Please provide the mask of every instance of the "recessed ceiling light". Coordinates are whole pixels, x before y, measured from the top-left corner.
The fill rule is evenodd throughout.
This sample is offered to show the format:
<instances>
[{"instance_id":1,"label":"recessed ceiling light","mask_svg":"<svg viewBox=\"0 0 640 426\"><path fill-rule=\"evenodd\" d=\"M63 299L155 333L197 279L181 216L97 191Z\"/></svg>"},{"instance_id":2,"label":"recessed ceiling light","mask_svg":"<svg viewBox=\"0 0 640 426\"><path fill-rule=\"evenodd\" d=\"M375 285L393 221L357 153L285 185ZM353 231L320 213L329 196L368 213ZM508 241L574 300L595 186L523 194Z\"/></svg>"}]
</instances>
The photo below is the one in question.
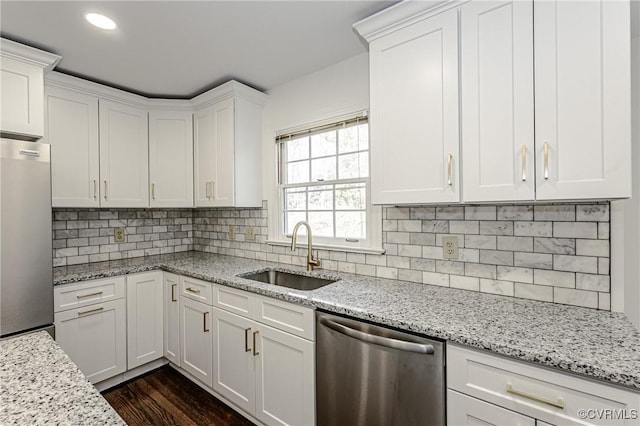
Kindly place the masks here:
<instances>
[{"instance_id":1,"label":"recessed ceiling light","mask_svg":"<svg viewBox=\"0 0 640 426\"><path fill-rule=\"evenodd\" d=\"M91 24L102 29L111 30L115 29L116 25L114 21L108 17L100 14L94 13L89 13L84 16Z\"/></svg>"}]
</instances>

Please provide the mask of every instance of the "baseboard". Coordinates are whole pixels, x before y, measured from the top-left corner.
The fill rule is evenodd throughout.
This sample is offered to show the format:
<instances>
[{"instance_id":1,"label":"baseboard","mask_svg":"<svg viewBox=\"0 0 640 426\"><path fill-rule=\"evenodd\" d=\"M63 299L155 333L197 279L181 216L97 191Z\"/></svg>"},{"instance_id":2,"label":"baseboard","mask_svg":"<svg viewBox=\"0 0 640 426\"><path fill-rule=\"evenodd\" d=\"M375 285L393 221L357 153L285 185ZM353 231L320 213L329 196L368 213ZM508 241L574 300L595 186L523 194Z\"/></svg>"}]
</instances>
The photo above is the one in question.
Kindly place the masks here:
<instances>
[{"instance_id":1,"label":"baseboard","mask_svg":"<svg viewBox=\"0 0 640 426\"><path fill-rule=\"evenodd\" d=\"M170 362L165 358L161 358L138 367L97 383L93 386L100 392L102 392L118 385L136 378L144 374L168 364Z\"/></svg>"},{"instance_id":2,"label":"baseboard","mask_svg":"<svg viewBox=\"0 0 640 426\"><path fill-rule=\"evenodd\" d=\"M213 396L218 399L238 413L250 421L257 425L262 426L266 426L266 425L237 406L232 402L228 400L223 396L219 394L205 384L201 382L191 374L174 364L169 362L170 367L175 370Z\"/></svg>"}]
</instances>

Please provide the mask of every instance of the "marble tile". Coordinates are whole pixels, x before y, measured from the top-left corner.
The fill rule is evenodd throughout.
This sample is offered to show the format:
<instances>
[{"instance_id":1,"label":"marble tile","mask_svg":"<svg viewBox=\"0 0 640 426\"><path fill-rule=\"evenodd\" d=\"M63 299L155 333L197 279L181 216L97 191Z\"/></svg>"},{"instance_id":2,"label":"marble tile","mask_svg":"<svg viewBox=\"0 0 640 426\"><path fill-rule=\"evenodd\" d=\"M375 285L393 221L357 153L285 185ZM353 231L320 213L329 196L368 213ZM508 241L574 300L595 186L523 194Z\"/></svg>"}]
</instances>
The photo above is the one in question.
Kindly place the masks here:
<instances>
[{"instance_id":1,"label":"marble tile","mask_svg":"<svg viewBox=\"0 0 640 426\"><path fill-rule=\"evenodd\" d=\"M514 222L514 235L519 236L551 237L553 235L553 231L552 222L541 222L523 221L521 222Z\"/></svg>"},{"instance_id":2,"label":"marble tile","mask_svg":"<svg viewBox=\"0 0 640 426\"><path fill-rule=\"evenodd\" d=\"M390 243L401 244L410 244L410 234L407 232L388 232L387 234L387 238L386 242Z\"/></svg>"},{"instance_id":3,"label":"marble tile","mask_svg":"<svg viewBox=\"0 0 640 426\"><path fill-rule=\"evenodd\" d=\"M400 256L413 257L422 257L422 245L407 245L402 244L398 245L398 255Z\"/></svg>"},{"instance_id":4,"label":"marble tile","mask_svg":"<svg viewBox=\"0 0 640 426\"><path fill-rule=\"evenodd\" d=\"M524 267L528 268L549 269L553 269L553 258L551 254L531 253L516 252L514 255L514 266Z\"/></svg>"},{"instance_id":5,"label":"marble tile","mask_svg":"<svg viewBox=\"0 0 640 426\"><path fill-rule=\"evenodd\" d=\"M497 206L497 220L529 221L533 220L533 206Z\"/></svg>"},{"instance_id":6,"label":"marble tile","mask_svg":"<svg viewBox=\"0 0 640 426\"><path fill-rule=\"evenodd\" d=\"M411 258L410 263L410 269L417 271L424 271L435 272L435 260L431 259L419 258Z\"/></svg>"},{"instance_id":7,"label":"marble tile","mask_svg":"<svg viewBox=\"0 0 640 426\"><path fill-rule=\"evenodd\" d=\"M436 207L436 219L453 220L460 220L464 219L464 207L460 206L451 206L447 207Z\"/></svg>"},{"instance_id":8,"label":"marble tile","mask_svg":"<svg viewBox=\"0 0 640 426\"><path fill-rule=\"evenodd\" d=\"M555 222L553 225L553 236L557 238L576 238L597 239L598 234L597 225L595 222Z\"/></svg>"},{"instance_id":9,"label":"marble tile","mask_svg":"<svg viewBox=\"0 0 640 426\"><path fill-rule=\"evenodd\" d=\"M609 276L602 275L586 274L580 273L576 273L576 289L595 291L602 292L610 292L610 281Z\"/></svg>"},{"instance_id":10,"label":"marble tile","mask_svg":"<svg viewBox=\"0 0 640 426\"><path fill-rule=\"evenodd\" d=\"M403 232L421 232L422 230L422 221L420 220L398 220L398 231Z\"/></svg>"},{"instance_id":11,"label":"marble tile","mask_svg":"<svg viewBox=\"0 0 640 426\"><path fill-rule=\"evenodd\" d=\"M410 219L417 219L421 220L428 219L435 219L435 211L436 211L435 207L411 207L410 210Z\"/></svg>"},{"instance_id":12,"label":"marble tile","mask_svg":"<svg viewBox=\"0 0 640 426\"><path fill-rule=\"evenodd\" d=\"M459 251L459 259L461 262L478 263L479 261L479 251L478 249L466 248L460 248Z\"/></svg>"},{"instance_id":13,"label":"marble tile","mask_svg":"<svg viewBox=\"0 0 640 426\"><path fill-rule=\"evenodd\" d=\"M497 217L496 212L497 209L496 206L466 206L465 209L465 220L496 220Z\"/></svg>"},{"instance_id":14,"label":"marble tile","mask_svg":"<svg viewBox=\"0 0 640 426\"><path fill-rule=\"evenodd\" d=\"M504 266L497 266L497 279L505 281L515 281L525 283L533 283L533 269L529 268L512 267Z\"/></svg>"},{"instance_id":15,"label":"marble tile","mask_svg":"<svg viewBox=\"0 0 640 426\"><path fill-rule=\"evenodd\" d=\"M609 275L610 273L610 260L607 258L599 258L598 261L598 273L604 275Z\"/></svg>"},{"instance_id":16,"label":"marble tile","mask_svg":"<svg viewBox=\"0 0 640 426\"><path fill-rule=\"evenodd\" d=\"M527 252L533 252L533 237L527 237L497 236L497 246L498 250L512 251Z\"/></svg>"},{"instance_id":17,"label":"marble tile","mask_svg":"<svg viewBox=\"0 0 640 426\"><path fill-rule=\"evenodd\" d=\"M464 262L441 260L436 260L436 272L460 275L464 275Z\"/></svg>"},{"instance_id":18,"label":"marble tile","mask_svg":"<svg viewBox=\"0 0 640 426\"><path fill-rule=\"evenodd\" d=\"M610 224L608 223L598 223L598 238L601 239L607 239L607 241L610 237Z\"/></svg>"},{"instance_id":19,"label":"marble tile","mask_svg":"<svg viewBox=\"0 0 640 426\"><path fill-rule=\"evenodd\" d=\"M465 275L470 276L484 278L490 278L495 279L497 276L497 269L496 265L476 264L467 263L465 266Z\"/></svg>"},{"instance_id":20,"label":"marble tile","mask_svg":"<svg viewBox=\"0 0 640 426\"><path fill-rule=\"evenodd\" d=\"M420 271L415 270L399 269L398 272L398 279L402 281L405 281L418 283L422 283L422 272Z\"/></svg>"},{"instance_id":21,"label":"marble tile","mask_svg":"<svg viewBox=\"0 0 640 426\"><path fill-rule=\"evenodd\" d=\"M549 302L553 302L553 287L542 286L534 285L523 283L516 282L514 289L514 296L520 298Z\"/></svg>"},{"instance_id":22,"label":"marble tile","mask_svg":"<svg viewBox=\"0 0 640 426\"><path fill-rule=\"evenodd\" d=\"M598 293L596 292L587 291L554 287L554 303L565 304L590 308L598 308Z\"/></svg>"},{"instance_id":23,"label":"marble tile","mask_svg":"<svg viewBox=\"0 0 640 426\"><path fill-rule=\"evenodd\" d=\"M455 275L450 275L450 285L452 288L456 288L465 290L478 291L480 290L480 279L475 277L471 277Z\"/></svg>"},{"instance_id":24,"label":"marble tile","mask_svg":"<svg viewBox=\"0 0 640 426\"><path fill-rule=\"evenodd\" d=\"M398 269L389 267L377 266L376 269L376 276L381 278L385 278L394 280L398 278Z\"/></svg>"},{"instance_id":25,"label":"marble tile","mask_svg":"<svg viewBox=\"0 0 640 426\"><path fill-rule=\"evenodd\" d=\"M499 265L514 266L514 253L511 251L484 250L483 250L480 250L480 263L486 264Z\"/></svg>"},{"instance_id":26,"label":"marble tile","mask_svg":"<svg viewBox=\"0 0 640 426\"><path fill-rule=\"evenodd\" d=\"M417 245L435 245L436 237L435 239L435 234L431 233L425 233L422 232L418 233L410 233L410 244Z\"/></svg>"},{"instance_id":27,"label":"marble tile","mask_svg":"<svg viewBox=\"0 0 640 426\"><path fill-rule=\"evenodd\" d=\"M599 298L598 299L598 309L603 310L609 311L611 308L611 298L610 293L598 293Z\"/></svg>"},{"instance_id":28,"label":"marble tile","mask_svg":"<svg viewBox=\"0 0 640 426\"><path fill-rule=\"evenodd\" d=\"M538 285L571 288L575 288L575 273L571 272L564 272L558 271L546 270L534 269L534 283Z\"/></svg>"},{"instance_id":29,"label":"marble tile","mask_svg":"<svg viewBox=\"0 0 640 426\"><path fill-rule=\"evenodd\" d=\"M598 270L598 263L596 257L575 256L563 255L553 255L553 270L590 273L597 274Z\"/></svg>"},{"instance_id":30,"label":"marble tile","mask_svg":"<svg viewBox=\"0 0 640 426\"><path fill-rule=\"evenodd\" d=\"M610 220L609 207L609 203L605 204L576 205L576 221L590 221L607 222Z\"/></svg>"},{"instance_id":31,"label":"marble tile","mask_svg":"<svg viewBox=\"0 0 640 426\"><path fill-rule=\"evenodd\" d=\"M610 253L609 240L590 240L576 239L576 254L580 256L588 256L609 257Z\"/></svg>"},{"instance_id":32,"label":"marble tile","mask_svg":"<svg viewBox=\"0 0 640 426\"><path fill-rule=\"evenodd\" d=\"M422 232L431 233L449 233L449 222L444 220L424 220L422 223Z\"/></svg>"},{"instance_id":33,"label":"marble tile","mask_svg":"<svg viewBox=\"0 0 640 426\"><path fill-rule=\"evenodd\" d=\"M453 220L449 222L449 232L453 234L479 234L479 221L455 221Z\"/></svg>"},{"instance_id":34,"label":"marble tile","mask_svg":"<svg viewBox=\"0 0 640 426\"><path fill-rule=\"evenodd\" d=\"M514 295L514 283L509 281L503 281L487 279L480 279L480 291L484 293L488 293L501 295L512 296Z\"/></svg>"},{"instance_id":35,"label":"marble tile","mask_svg":"<svg viewBox=\"0 0 640 426\"><path fill-rule=\"evenodd\" d=\"M464 235L465 243L465 247L470 248L495 250L497 247L497 237L490 235Z\"/></svg>"},{"instance_id":36,"label":"marble tile","mask_svg":"<svg viewBox=\"0 0 640 426\"><path fill-rule=\"evenodd\" d=\"M410 208L390 207L386 209L386 218L389 219L397 219L406 220L410 219Z\"/></svg>"},{"instance_id":37,"label":"marble tile","mask_svg":"<svg viewBox=\"0 0 640 426\"><path fill-rule=\"evenodd\" d=\"M575 221L576 216L575 211L575 205L536 205L534 208L534 221Z\"/></svg>"},{"instance_id":38,"label":"marble tile","mask_svg":"<svg viewBox=\"0 0 640 426\"><path fill-rule=\"evenodd\" d=\"M514 235L514 222L510 221L480 221L479 226L479 230L480 234L485 235Z\"/></svg>"},{"instance_id":39,"label":"marble tile","mask_svg":"<svg viewBox=\"0 0 640 426\"><path fill-rule=\"evenodd\" d=\"M571 238L539 238L535 237L534 240L534 252L542 253L559 254L568 254L572 255L576 253L576 240Z\"/></svg>"},{"instance_id":40,"label":"marble tile","mask_svg":"<svg viewBox=\"0 0 640 426\"><path fill-rule=\"evenodd\" d=\"M450 275L441 273L431 272L423 272L423 283L432 285L449 287L449 281Z\"/></svg>"}]
</instances>

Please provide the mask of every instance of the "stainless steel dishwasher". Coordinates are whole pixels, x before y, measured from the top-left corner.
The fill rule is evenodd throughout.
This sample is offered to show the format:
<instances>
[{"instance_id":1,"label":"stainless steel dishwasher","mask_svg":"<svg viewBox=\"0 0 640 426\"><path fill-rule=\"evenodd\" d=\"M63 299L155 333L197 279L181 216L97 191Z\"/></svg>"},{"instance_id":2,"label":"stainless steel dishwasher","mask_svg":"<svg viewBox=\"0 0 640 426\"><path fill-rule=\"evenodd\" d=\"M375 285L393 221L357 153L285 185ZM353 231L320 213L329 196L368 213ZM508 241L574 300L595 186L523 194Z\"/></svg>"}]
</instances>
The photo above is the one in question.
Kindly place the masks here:
<instances>
[{"instance_id":1,"label":"stainless steel dishwasher","mask_svg":"<svg viewBox=\"0 0 640 426\"><path fill-rule=\"evenodd\" d=\"M347 318L318 311L316 315L316 370L317 426L391 425L406 426L414 425L445 426L445 414L444 344L438 341Z\"/></svg>"}]
</instances>

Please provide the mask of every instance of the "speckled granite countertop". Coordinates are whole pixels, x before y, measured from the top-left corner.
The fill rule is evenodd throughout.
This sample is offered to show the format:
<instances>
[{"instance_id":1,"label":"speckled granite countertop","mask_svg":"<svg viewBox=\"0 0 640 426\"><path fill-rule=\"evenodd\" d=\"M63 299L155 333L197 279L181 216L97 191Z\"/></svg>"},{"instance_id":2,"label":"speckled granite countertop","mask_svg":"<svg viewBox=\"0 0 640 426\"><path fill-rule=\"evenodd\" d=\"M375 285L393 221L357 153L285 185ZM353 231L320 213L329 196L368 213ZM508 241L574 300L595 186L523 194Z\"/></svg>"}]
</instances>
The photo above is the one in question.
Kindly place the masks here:
<instances>
[{"instance_id":1,"label":"speckled granite countertop","mask_svg":"<svg viewBox=\"0 0 640 426\"><path fill-rule=\"evenodd\" d=\"M304 272L303 268L256 260L195 252L185 253L55 268L53 281L56 285L98 278L159 269L206 280L253 292L419 333L573 373L640 391L640 333L623 314L473 292L455 289L319 270L311 274L340 278L338 282L313 291L299 291L243 279L238 274L270 267Z\"/></svg>"},{"instance_id":2,"label":"speckled granite countertop","mask_svg":"<svg viewBox=\"0 0 640 426\"><path fill-rule=\"evenodd\" d=\"M42 425L46 424L83 425L126 425L121 418L86 378L71 360L46 332L42 331L0 341L0 425Z\"/></svg>"}]
</instances>

